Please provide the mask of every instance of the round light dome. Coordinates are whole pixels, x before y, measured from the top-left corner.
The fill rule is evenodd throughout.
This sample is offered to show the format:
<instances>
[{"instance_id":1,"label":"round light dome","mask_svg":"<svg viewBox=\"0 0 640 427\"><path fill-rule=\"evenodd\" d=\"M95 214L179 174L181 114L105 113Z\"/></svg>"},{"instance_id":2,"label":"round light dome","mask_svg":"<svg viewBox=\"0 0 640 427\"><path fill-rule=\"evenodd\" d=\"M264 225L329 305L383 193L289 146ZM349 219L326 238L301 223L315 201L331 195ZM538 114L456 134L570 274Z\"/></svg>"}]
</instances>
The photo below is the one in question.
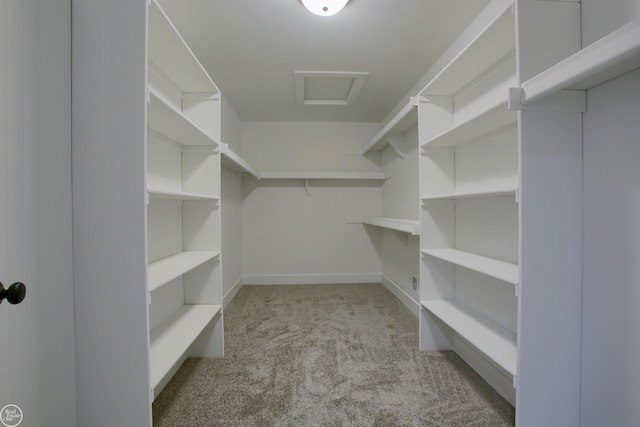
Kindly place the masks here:
<instances>
[{"instance_id":1,"label":"round light dome","mask_svg":"<svg viewBox=\"0 0 640 427\"><path fill-rule=\"evenodd\" d=\"M322 16L329 16L333 15L337 13L345 7L349 0L301 0L304 6L311 12L317 15Z\"/></svg>"}]
</instances>

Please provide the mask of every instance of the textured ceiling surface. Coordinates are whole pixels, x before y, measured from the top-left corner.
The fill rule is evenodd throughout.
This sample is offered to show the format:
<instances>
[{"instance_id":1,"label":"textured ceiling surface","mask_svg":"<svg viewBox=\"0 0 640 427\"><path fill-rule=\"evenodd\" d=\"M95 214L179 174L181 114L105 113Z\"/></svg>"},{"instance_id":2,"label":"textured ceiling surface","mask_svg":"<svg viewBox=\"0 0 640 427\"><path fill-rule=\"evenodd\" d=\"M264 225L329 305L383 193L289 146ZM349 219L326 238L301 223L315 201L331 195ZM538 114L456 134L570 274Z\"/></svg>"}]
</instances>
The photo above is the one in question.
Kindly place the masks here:
<instances>
[{"instance_id":1,"label":"textured ceiling surface","mask_svg":"<svg viewBox=\"0 0 640 427\"><path fill-rule=\"evenodd\" d=\"M339 13L331 17L319 17L308 12L298 0L158 0L242 121L320 121L381 122L392 108L401 101L446 48L484 7L489 0L353 0ZM351 105L296 105L294 71L324 71L365 72L370 73L356 101Z\"/></svg>"}]
</instances>

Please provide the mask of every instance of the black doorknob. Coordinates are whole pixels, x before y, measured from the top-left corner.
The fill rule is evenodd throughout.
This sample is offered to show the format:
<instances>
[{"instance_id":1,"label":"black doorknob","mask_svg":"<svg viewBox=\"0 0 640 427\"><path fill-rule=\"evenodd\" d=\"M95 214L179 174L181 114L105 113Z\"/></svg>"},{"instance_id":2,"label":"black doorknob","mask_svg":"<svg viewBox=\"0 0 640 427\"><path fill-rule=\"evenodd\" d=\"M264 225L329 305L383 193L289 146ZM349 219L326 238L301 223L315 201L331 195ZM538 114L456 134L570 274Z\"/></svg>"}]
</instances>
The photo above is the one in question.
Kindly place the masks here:
<instances>
[{"instance_id":1,"label":"black doorknob","mask_svg":"<svg viewBox=\"0 0 640 427\"><path fill-rule=\"evenodd\" d=\"M11 304L17 304L21 303L24 299L26 294L26 288L24 284L20 282L16 282L9 286L6 290L1 282L0 285L0 304L5 298Z\"/></svg>"}]
</instances>

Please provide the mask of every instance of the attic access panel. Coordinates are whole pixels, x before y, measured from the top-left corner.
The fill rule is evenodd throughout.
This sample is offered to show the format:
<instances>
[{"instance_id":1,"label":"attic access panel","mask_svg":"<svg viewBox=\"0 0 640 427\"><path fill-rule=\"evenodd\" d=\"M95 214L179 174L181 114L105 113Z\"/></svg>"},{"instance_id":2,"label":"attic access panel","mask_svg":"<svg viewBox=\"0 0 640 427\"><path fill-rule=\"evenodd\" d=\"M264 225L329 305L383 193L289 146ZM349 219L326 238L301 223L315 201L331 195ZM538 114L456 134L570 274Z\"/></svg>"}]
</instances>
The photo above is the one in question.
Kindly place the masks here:
<instances>
[{"instance_id":1,"label":"attic access panel","mask_svg":"<svg viewBox=\"0 0 640 427\"><path fill-rule=\"evenodd\" d=\"M299 105L349 105L353 103L357 97L369 74L368 72L306 71L294 71L295 79L296 103Z\"/></svg>"}]
</instances>

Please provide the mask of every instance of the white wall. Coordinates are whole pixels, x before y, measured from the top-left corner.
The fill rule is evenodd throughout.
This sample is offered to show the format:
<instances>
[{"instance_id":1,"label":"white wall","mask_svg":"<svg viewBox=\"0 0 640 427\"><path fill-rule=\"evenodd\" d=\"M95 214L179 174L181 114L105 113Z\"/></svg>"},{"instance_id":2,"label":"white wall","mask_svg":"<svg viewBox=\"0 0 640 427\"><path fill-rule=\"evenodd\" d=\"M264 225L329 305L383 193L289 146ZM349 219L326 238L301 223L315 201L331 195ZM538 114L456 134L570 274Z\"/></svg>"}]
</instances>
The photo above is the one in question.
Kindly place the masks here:
<instances>
[{"instance_id":1,"label":"white wall","mask_svg":"<svg viewBox=\"0 0 640 427\"><path fill-rule=\"evenodd\" d=\"M640 337L638 333L640 314L640 176L638 165L640 158L640 124L638 120L640 108L640 70L590 90L588 94L588 110L584 115L584 248L582 352L582 424L586 426L614 425L619 426L636 426L640 416L640 384L637 373L637 365L640 358Z\"/></svg>"},{"instance_id":2,"label":"white wall","mask_svg":"<svg viewBox=\"0 0 640 427\"><path fill-rule=\"evenodd\" d=\"M404 159L388 146L382 153L381 162L384 170L391 178L386 181L382 188L382 216L418 220L420 215L419 186L419 162L418 135L417 126L407 131L403 134L400 150L405 155ZM380 249L380 255L382 266L383 282L416 316L419 314L418 293L412 290L412 277L419 278L420 261L419 236L413 236L391 230L381 230L382 238Z\"/></svg>"},{"instance_id":3,"label":"white wall","mask_svg":"<svg viewBox=\"0 0 640 427\"><path fill-rule=\"evenodd\" d=\"M378 236L361 225L347 223L367 215L381 215L381 182L375 181L310 180L310 196L306 192L304 180L255 180L247 177L243 182L243 267L245 283L314 283L380 281L381 265L374 246L379 245ZM338 171L361 172L381 171L379 166L359 155L360 149L379 129L379 124L365 123L295 123L249 122L243 124L243 147L246 159L259 171L275 172L292 171Z\"/></svg>"}]
</instances>

